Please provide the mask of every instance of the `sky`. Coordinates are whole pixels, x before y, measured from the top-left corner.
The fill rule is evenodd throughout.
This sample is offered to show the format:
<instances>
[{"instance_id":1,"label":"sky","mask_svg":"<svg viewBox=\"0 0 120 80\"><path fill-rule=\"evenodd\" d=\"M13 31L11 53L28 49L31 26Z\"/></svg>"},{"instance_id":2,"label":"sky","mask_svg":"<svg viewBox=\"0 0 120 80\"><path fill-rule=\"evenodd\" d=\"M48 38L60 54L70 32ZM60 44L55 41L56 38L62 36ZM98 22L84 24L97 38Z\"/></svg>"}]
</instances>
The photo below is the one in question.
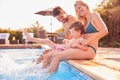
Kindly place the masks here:
<instances>
[{"instance_id":1,"label":"sky","mask_svg":"<svg viewBox=\"0 0 120 80\"><path fill-rule=\"evenodd\" d=\"M44 30L45 29L50 32L55 32L56 29L59 29L62 25L62 23L61 23L54 18L55 17L49 16L44 16L36 14L35 14L36 12L50 8L52 8L56 6L61 6L67 13L72 15L75 16L74 6L75 0L0 0L0 28L7 29L5 28L9 28L13 30L19 29L27 27L27 28L32 26L34 24L35 26L35 22L38 21L41 26L44 26ZM103 0L86 0L89 5L93 8L95 8L97 4L98 4ZM50 24L52 21L52 27Z\"/></svg>"}]
</instances>

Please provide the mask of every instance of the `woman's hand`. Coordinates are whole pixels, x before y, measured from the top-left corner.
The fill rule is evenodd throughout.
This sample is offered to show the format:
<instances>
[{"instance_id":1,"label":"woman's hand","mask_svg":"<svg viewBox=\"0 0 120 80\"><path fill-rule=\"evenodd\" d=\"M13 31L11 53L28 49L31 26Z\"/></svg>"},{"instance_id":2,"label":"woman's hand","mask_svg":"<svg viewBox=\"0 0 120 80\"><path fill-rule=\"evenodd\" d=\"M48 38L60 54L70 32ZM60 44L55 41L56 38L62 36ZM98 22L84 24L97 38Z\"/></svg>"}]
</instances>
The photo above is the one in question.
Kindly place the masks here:
<instances>
[{"instance_id":1,"label":"woman's hand","mask_svg":"<svg viewBox=\"0 0 120 80\"><path fill-rule=\"evenodd\" d=\"M66 49L71 48L71 44L69 43L70 44L66 44Z\"/></svg>"},{"instance_id":2,"label":"woman's hand","mask_svg":"<svg viewBox=\"0 0 120 80\"><path fill-rule=\"evenodd\" d=\"M78 42L80 43L78 44L83 44L84 42L83 38L79 38Z\"/></svg>"},{"instance_id":3,"label":"woman's hand","mask_svg":"<svg viewBox=\"0 0 120 80\"><path fill-rule=\"evenodd\" d=\"M73 48L77 48L80 44L77 42L75 42L71 44L72 49Z\"/></svg>"},{"instance_id":4,"label":"woman's hand","mask_svg":"<svg viewBox=\"0 0 120 80\"><path fill-rule=\"evenodd\" d=\"M75 48L80 44L76 41L70 41L70 42L66 44L66 48Z\"/></svg>"}]
</instances>

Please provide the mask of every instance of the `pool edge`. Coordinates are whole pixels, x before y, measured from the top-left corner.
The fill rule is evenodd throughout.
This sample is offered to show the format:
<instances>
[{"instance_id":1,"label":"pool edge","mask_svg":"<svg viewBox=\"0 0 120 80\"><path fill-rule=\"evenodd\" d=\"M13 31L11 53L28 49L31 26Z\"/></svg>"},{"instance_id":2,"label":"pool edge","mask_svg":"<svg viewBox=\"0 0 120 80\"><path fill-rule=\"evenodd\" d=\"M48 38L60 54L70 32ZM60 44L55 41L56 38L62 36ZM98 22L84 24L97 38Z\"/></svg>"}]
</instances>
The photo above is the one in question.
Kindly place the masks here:
<instances>
[{"instance_id":1,"label":"pool edge","mask_svg":"<svg viewBox=\"0 0 120 80\"><path fill-rule=\"evenodd\" d=\"M68 63L76 68L89 76L95 80L120 80L120 57L119 59L120 55L120 48L99 48L98 50L95 58L91 60L69 60L67 61Z\"/></svg>"},{"instance_id":2,"label":"pool edge","mask_svg":"<svg viewBox=\"0 0 120 80\"><path fill-rule=\"evenodd\" d=\"M75 62L73 61L75 60L70 60L66 62L71 65L77 69L78 70L82 72L87 75L94 80L103 80L105 79L99 76L94 73L91 72L84 68L79 64Z\"/></svg>"}]
</instances>

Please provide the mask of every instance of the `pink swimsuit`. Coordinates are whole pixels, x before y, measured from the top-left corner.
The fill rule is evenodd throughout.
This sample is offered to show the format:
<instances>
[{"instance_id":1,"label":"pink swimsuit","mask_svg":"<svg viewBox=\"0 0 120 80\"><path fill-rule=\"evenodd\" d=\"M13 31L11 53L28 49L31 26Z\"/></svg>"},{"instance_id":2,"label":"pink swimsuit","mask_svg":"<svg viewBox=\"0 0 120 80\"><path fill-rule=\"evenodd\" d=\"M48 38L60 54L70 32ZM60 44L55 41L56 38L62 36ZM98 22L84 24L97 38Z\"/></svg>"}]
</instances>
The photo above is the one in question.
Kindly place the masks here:
<instances>
[{"instance_id":1,"label":"pink swimsuit","mask_svg":"<svg viewBox=\"0 0 120 80\"><path fill-rule=\"evenodd\" d=\"M54 49L60 51L62 51L66 49L65 44L64 46L60 46L54 45Z\"/></svg>"}]
</instances>

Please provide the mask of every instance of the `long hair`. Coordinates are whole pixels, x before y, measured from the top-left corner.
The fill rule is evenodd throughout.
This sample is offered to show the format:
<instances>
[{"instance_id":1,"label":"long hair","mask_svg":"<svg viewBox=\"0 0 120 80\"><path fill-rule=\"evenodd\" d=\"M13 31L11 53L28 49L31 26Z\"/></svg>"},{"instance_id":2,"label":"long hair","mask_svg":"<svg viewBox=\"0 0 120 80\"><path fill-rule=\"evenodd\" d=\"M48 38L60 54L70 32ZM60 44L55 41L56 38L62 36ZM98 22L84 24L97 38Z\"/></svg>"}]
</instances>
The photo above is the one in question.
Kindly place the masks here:
<instances>
[{"instance_id":1,"label":"long hair","mask_svg":"<svg viewBox=\"0 0 120 80\"><path fill-rule=\"evenodd\" d=\"M92 10L86 2L82 0L76 0L75 4L74 5L74 6L79 5L85 6L88 10L92 12ZM79 21L85 26L87 23L87 18L84 16L79 16L79 15L76 11L76 15L78 20Z\"/></svg>"}]
</instances>

